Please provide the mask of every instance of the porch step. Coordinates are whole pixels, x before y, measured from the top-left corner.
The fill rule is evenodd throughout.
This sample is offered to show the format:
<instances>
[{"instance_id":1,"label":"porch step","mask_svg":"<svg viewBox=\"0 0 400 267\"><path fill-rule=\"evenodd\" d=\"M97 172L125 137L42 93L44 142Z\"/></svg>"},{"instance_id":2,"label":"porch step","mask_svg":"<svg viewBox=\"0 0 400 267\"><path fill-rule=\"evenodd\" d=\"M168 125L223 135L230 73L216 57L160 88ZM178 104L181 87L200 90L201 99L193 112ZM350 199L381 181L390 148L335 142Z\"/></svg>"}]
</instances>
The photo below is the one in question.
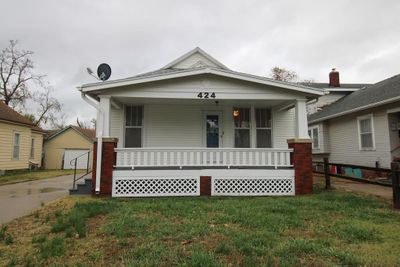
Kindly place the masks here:
<instances>
[{"instance_id":1,"label":"porch step","mask_svg":"<svg viewBox=\"0 0 400 267\"><path fill-rule=\"evenodd\" d=\"M76 189L70 189L69 192L70 195L89 195L91 194L92 186L92 179L89 177L88 177L84 179L84 183L80 183L76 184Z\"/></svg>"}]
</instances>

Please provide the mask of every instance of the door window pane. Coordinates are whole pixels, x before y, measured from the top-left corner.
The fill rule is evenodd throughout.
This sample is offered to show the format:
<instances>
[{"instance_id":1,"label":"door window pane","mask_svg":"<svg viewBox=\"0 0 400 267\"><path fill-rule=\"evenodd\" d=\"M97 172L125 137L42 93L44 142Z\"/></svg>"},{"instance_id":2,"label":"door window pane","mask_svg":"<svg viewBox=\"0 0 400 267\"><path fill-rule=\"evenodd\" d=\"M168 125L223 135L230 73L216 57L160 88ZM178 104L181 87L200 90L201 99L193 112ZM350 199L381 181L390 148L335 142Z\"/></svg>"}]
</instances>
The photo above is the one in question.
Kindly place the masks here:
<instances>
[{"instance_id":1,"label":"door window pane","mask_svg":"<svg viewBox=\"0 0 400 267\"><path fill-rule=\"evenodd\" d=\"M214 148L220 147L219 146L219 120L218 115L207 115L206 118L206 139L207 147Z\"/></svg>"}]
</instances>

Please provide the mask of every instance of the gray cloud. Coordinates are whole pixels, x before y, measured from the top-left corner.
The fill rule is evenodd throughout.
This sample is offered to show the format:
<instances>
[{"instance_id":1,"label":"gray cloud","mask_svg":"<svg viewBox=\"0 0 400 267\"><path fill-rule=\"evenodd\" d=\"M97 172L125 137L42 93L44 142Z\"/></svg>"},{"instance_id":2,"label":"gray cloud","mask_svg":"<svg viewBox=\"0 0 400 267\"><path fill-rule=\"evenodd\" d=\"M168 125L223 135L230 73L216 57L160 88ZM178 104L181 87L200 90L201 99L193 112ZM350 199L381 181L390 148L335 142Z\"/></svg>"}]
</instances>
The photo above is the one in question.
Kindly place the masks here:
<instances>
[{"instance_id":1,"label":"gray cloud","mask_svg":"<svg viewBox=\"0 0 400 267\"><path fill-rule=\"evenodd\" d=\"M399 24L400 2L395 0L383 1L348 1L344 0L330 1L256 1L213 1L209 0L197 1L178 0L168 1L109 1L105 0L89 1L58 1L48 0L26 1L18 0L8 1L2 0L0 5L2 9L2 24L0 38L0 47L5 47L9 39L19 39L21 48L33 50L37 71L46 75L56 89L57 95L69 117L69 123L74 122L77 116L87 120L95 116L95 111L81 100L75 86L94 80L86 74L85 68L90 65L94 70L99 63L108 62L113 68L113 80L158 68L198 45L229 67L236 70L261 75L268 75L271 68L276 65L295 70L301 78L325 82L330 68L335 67L340 70L342 82L375 82L399 73L400 43Z\"/></svg>"}]
</instances>

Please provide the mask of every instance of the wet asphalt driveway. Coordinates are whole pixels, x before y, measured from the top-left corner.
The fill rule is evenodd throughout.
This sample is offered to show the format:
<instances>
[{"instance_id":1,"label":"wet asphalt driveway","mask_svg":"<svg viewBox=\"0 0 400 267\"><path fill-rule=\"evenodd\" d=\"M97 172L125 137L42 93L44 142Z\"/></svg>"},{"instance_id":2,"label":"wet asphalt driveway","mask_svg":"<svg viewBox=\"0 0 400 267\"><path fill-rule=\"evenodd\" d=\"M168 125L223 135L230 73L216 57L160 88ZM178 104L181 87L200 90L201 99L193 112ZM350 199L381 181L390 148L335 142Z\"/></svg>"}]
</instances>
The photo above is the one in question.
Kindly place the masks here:
<instances>
[{"instance_id":1,"label":"wet asphalt driveway","mask_svg":"<svg viewBox=\"0 0 400 267\"><path fill-rule=\"evenodd\" d=\"M21 183L0 186L0 224L6 223L16 218L29 214L39 208L46 203L68 195L68 191L72 186L73 175L67 175L58 177L40 180Z\"/></svg>"}]
</instances>

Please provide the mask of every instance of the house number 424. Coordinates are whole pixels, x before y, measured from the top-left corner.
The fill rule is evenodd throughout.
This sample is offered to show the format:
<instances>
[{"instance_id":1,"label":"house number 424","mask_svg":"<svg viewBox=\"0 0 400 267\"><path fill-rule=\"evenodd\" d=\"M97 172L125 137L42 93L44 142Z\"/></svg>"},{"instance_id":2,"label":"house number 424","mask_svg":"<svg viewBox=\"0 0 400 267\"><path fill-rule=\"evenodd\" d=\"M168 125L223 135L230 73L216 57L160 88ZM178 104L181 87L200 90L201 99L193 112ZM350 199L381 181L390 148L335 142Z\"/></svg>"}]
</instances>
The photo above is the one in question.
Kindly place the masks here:
<instances>
[{"instance_id":1,"label":"house number 424","mask_svg":"<svg viewBox=\"0 0 400 267\"><path fill-rule=\"evenodd\" d=\"M197 97L203 99L216 98L216 96L214 92L201 92L199 93L198 93Z\"/></svg>"}]
</instances>

